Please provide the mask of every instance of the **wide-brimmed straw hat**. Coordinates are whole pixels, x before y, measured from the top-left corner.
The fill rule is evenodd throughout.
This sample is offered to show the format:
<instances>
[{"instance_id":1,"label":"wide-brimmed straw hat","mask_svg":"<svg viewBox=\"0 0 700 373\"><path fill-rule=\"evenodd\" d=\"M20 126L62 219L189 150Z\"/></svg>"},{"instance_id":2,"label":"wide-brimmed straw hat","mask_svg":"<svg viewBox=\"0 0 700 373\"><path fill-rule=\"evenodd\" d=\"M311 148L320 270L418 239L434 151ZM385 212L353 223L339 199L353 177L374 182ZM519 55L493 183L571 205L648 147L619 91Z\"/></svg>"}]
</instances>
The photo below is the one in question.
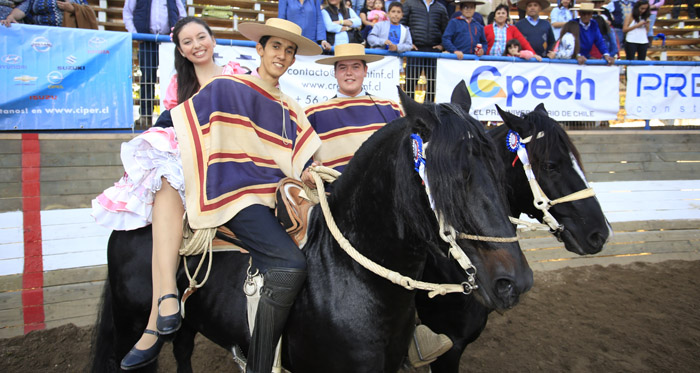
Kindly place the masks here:
<instances>
[{"instance_id":1,"label":"wide-brimmed straw hat","mask_svg":"<svg viewBox=\"0 0 700 373\"><path fill-rule=\"evenodd\" d=\"M576 4L573 8L572 6L572 10L582 11L595 12L599 12L603 10L595 7L595 5L591 2L585 2L587 3L582 3Z\"/></svg>"},{"instance_id":2,"label":"wide-brimmed straw hat","mask_svg":"<svg viewBox=\"0 0 700 373\"><path fill-rule=\"evenodd\" d=\"M455 4L472 3L476 5L481 5L485 4L485 1L477 0L455 0L454 2Z\"/></svg>"},{"instance_id":3,"label":"wide-brimmed straw hat","mask_svg":"<svg viewBox=\"0 0 700 373\"><path fill-rule=\"evenodd\" d=\"M335 46L334 56L320 59L316 61L316 63L326 65L334 65L337 61L352 60L362 60L368 63L374 62L383 59L383 55L366 55L364 46L362 44L352 43L348 43Z\"/></svg>"},{"instance_id":4,"label":"wide-brimmed straw hat","mask_svg":"<svg viewBox=\"0 0 700 373\"><path fill-rule=\"evenodd\" d=\"M279 18L268 18L264 24L256 23L241 23L238 27L239 32L248 39L258 43L262 36L272 36L281 38L287 40L296 44L297 48L296 54L300 55L309 56L317 55L321 53L321 47L315 42L303 36L301 28L295 23Z\"/></svg>"},{"instance_id":5,"label":"wide-brimmed straw hat","mask_svg":"<svg viewBox=\"0 0 700 373\"><path fill-rule=\"evenodd\" d=\"M533 1L539 3L542 11L548 9L551 5L549 1L547 0L519 0L517 4L517 7L521 10L525 10L527 9L527 5Z\"/></svg>"}]
</instances>

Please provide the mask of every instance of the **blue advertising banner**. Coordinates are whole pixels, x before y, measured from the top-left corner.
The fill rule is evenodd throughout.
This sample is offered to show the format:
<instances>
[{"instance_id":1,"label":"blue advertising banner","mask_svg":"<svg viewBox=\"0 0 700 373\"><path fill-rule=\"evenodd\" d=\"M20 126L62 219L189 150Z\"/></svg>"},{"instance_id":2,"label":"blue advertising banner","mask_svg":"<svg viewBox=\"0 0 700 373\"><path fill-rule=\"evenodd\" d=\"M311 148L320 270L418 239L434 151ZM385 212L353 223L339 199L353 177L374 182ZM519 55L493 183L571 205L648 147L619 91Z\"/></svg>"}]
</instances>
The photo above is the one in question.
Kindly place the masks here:
<instances>
[{"instance_id":1,"label":"blue advertising banner","mask_svg":"<svg viewBox=\"0 0 700 373\"><path fill-rule=\"evenodd\" d=\"M132 41L129 33L15 24L10 27L0 27L0 118L0 130L45 130L129 128L133 126L132 75Z\"/></svg>"}]
</instances>

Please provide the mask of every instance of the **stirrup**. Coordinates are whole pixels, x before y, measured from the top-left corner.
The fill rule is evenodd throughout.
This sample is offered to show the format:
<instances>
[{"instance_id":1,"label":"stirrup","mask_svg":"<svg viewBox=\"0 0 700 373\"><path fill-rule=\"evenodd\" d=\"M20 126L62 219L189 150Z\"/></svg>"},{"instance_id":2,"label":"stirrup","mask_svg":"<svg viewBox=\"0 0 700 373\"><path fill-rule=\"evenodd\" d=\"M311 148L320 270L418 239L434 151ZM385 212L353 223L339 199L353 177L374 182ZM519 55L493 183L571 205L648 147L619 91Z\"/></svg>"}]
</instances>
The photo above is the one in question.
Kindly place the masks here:
<instances>
[{"instance_id":1,"label":"stirrup","mask_svg":"<svg viewBox=\"0 0 700 373\"><path fill-rule=\"evenodd\" d=\"M449 337L444 334L436 334L426 326L421 324L417 326L414 332L413 338L410 343L409 348L408 357L410 365L416 368L427 365L435 361L440 356L452 348L453 344Z\"/></svg>"}]
</instances>

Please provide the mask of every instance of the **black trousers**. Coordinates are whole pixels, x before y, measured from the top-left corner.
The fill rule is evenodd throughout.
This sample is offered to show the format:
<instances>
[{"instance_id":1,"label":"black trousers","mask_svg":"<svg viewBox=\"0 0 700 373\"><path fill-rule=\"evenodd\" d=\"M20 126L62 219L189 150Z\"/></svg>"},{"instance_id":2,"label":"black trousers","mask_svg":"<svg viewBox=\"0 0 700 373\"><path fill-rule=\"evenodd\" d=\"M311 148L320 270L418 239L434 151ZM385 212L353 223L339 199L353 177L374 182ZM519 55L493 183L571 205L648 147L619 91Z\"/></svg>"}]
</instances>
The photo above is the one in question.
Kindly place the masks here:
<instances>
[{"instance_id":1,"label":"black trousers","mask_svg":"<svg viewBox=\"0 0 700 373\"><path fill-rule=\"evenodd\" d=\"M158 47L158 43L154 42L143 41L139 45L138 58L139 56L139 65L142 75L140 78L140 112L141 116L152 116L155 99L154 91L157 81L157 71L159 63Z\"/></svg>"},{"instance_id":2,"label":"black trousers","mask_svg":"<svg viewBox=\"0 0 700 373\"><path fill-rule=\"evenodd\" d=\"M648 47L648 44L642 44L627 42L624 47L626 54L626 60L634 60L637 53L637 60L645 60Z\"/></svg>"},{"instance_id":3,"label":"black trousers","mask_svg":"<svg viewBox=\"0 0 700 373\"><path fill-rule=\"evenodd\" d=\"M243 244L244 248L250 251L254 267L264 274L271 268L290 268L302 270L306 270L306 258L281 225L270 208L262 205L252 205L243 209L232 219L226 225L240 240Z\"/></svg>"},{"instance_id":4,"label":"black trousers","mask_svg":"<svg viewBox=\"0 0 700 373\"><path fill-rule=\"evenodd\" d=\"M672 18L677 19L680 14L680 6L684 1L688 6L687 10L688 18L692 19L696 18L696 12L694 7L695 5L695 0L674 0L673 3L674 7L672 9L671 14Z\"/></svg>"}]
</instances>

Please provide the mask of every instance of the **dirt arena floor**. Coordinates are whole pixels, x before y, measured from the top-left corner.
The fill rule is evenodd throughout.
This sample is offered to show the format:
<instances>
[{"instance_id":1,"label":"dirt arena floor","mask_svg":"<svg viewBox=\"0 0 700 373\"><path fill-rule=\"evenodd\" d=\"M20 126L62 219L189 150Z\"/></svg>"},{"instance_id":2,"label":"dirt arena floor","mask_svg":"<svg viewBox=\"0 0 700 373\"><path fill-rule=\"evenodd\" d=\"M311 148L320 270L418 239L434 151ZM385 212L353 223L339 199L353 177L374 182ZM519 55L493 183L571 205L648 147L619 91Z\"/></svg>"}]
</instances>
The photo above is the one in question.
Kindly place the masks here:
<instances>
[{"instance_id":1,"label":"dirt arena floor","mask_svg":"<svg viewBox=\"0 0 700 373\"><path fill-rule=\"evenodd\" d=\"M519 306L503 315L493 314L483 335L465 351L461 363L461 372L700 372L700 261L669 261L661 263L582 267L535 273L535 286ZM91 328L80 328L70 325L45 331L34 332L22 337L0 340L0 372L82 372L88 369ZM199 339L193 364L197 372L236 371L227 352L203 339ZM175 372L174 362L167 345L160 358L160 372ZM426 373L426 368L411 373Z\"/></svg>"}]
</instances>

